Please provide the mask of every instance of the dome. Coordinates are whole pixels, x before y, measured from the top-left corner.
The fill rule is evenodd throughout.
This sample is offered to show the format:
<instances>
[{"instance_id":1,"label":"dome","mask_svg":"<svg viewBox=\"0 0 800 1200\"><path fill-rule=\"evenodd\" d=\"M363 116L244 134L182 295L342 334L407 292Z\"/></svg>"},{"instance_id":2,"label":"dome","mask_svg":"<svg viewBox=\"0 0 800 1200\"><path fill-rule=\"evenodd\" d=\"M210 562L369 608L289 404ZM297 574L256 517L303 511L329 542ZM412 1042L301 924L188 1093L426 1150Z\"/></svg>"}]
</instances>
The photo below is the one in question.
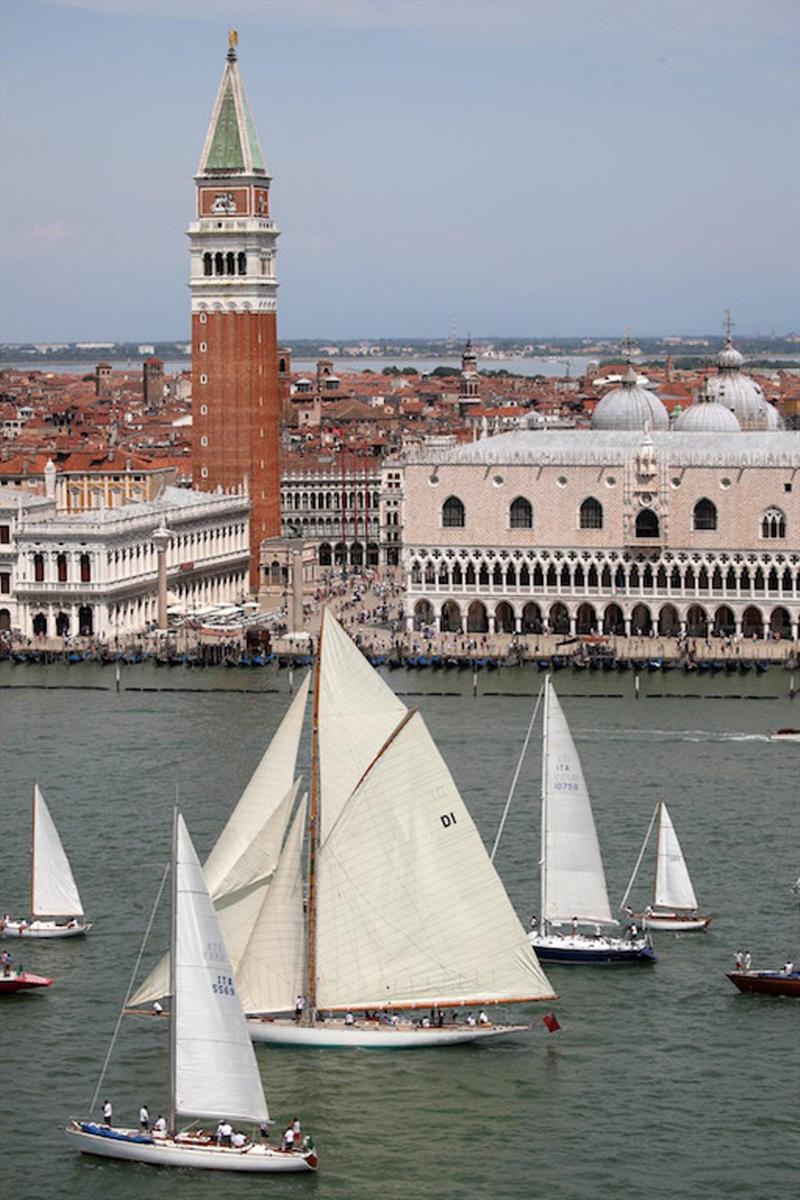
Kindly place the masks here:
<instances>
[{"instance_id":1,"label":"dome","mask_svg":"<svg viewBox=\"0 0 800 1200\"><path fill-rule=\"evenodd\" d=\"M697 395L696 400L686 411L682 412L674 423L673 427L676 432L741 432L740 423L733 411L718 401L709 385L709 381L705 380Z\"/></svg>"},{"instance_id":2,"label":"dome","mask_svg":"<svg viewBox=\"0 0 800 1200\"><path fill-rule=\"evenodd\" d=\"M717 364L720 369L731 368L738 369L743 365L744 359L741 353L733 347L730 336L729 335L724 346L717 356Z\"/></svg>"},{"instance_id":3,"label":"dome","mask_svg":"<svg viewBox=\"0 0 800 1200\"><path fill-rule=\"evenodd\" d=\"M777 429L781 427L780 416L766 400L761 386L748 376L741 372L743 357L733 346L729 336L724 347L717 356L718 374L707 381L707 388L714 399L734 413L744 431Z\"/></svg>"},{"instance_id":4,"label":"dome","mask_svg":"<svg viewBox=\"0 0 800 1200\"><path fill-rule=\"evenodd\" d=\"M591 426L592 430L644 430L663 431L669 429L669 418L666 408L654 393L639 385L636 373L630 363L620 386L607 393L598 403L592 416Z\"/></svg>"}]
</instances>

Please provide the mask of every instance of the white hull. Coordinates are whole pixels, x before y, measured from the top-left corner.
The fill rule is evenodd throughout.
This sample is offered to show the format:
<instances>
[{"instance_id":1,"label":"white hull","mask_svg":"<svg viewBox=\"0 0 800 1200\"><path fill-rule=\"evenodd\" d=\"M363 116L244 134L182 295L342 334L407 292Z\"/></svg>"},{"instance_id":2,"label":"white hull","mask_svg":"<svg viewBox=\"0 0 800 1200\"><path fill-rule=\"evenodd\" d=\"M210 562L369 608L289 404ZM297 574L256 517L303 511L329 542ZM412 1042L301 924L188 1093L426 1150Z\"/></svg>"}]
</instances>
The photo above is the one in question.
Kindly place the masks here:
<instances>
[{"instance_id":1,"label":"white hull","mask_svg":"<svg viewBox=\"0 0 800 1200\"><path fill-rule=\"evenodd\" d=\"M245 1172L286 1172L314 1171L316 1167L316 1155L312 1152L287 1152L254 1143L240 1150L181 1139L157 1138L151 1143L129 1141L84 1131L75 1121L66 1127L65 1132L77 1149L83 1153L159 1166ZM120 1134L135 1135L137 1130L116 1130Z\"/></svg>"},{"instance_id":2,"label":"white hull","mask_svg":"<svg viewBox=\"0 0 800 1200\"><path fill-rule=\"evenodd\" d=\"M26 939L40 939L67 938L85 935L91 927L91 923L76 920L69 923L60 923L56 921L39 920L35 919L29 922L16 919L6 921L0 920L0 936L9 937L22 937Z\"/></svg>"},{"instance_id":3,"label":"white hull","mask_svg":"<svg viewBox=\"0 0 800 1200\"><path fill-rule=\"evenodd\" d=\"M349 1026L340 1020L330 1020L311 1026L300 1025L293 1021L247 1018L252 1040L257 1043L324 1048L402 1049L425 1048L470 1042L527 1031L531 1027L523 1026L449 1024L444 1026L421 1027L405 1022L396 1026L358 1022Z\"/></svg>"},{"instance_id":4,"label":"white hull","mask_svg":"<svg viewBox=\"0 0 800 1200\"><path fill-rule=\"evenodd\" d=\"M701 932L706 931L712 919L712 916L692 916L677 914L643 914L636 915L636 919L643 928L659 931L686 932Z\"/></svg>"}]
</instances>

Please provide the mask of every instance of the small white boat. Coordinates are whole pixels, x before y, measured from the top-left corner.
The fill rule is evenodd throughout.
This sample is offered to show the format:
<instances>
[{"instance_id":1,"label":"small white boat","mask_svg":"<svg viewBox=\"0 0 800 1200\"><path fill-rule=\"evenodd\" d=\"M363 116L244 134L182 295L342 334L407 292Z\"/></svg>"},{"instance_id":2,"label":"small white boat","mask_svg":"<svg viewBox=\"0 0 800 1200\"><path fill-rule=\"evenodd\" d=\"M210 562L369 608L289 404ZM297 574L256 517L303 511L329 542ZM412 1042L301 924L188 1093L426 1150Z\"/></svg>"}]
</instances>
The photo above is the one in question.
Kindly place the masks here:
<instances>
[{"instance_id":1,"label":"small white boat","mask_svg":"<svg viewBox=\"0 0 800 1200\"><path fill-rule=\"evenodd\" d=\"M72 1120L65 1129L68 1137L82 1153L161 1166L258 1173L315 1171L318 1157L308 1145L286 1151L265 1145L254 1132L239 1145L225 1144L212 1133L194 1127L178 1130L178 1117L216 1122L221 1119L260 1128L269 1118L261 1078L217 918L199 861L181 815L175 810L172 863L173 881L170 966L171 976L169 1118L165 1133L106 1125L90 1120Z\"/></svg>"},{"instance_id":2,"label":"small white boat","mask_svg":"<svg viewBox=\"0 0 800 1200\"><path fill-rule=\"evenodd\" d=\"M597 833L583 769L563 711L548 675L544 687L544 702L541 801L541 889L539 921L528 936L540 960L572 964L652 963L657 959L647 936L632 927L623 938L612 933L618 921L612 916Z\"/></svg>"},{"instance_id":3,"label":"small white boat","mask_svg":"<svg viewBox=\"0 0 800 1200\"><path fill-rule=\"evenodd\" d=\"M665 803L661 800L656 806L633 872L620 907L646 928L662 931L685 932L699 932L707 929L713 917L699 914L697 900L682 850ZM655 877L652 904L647 906L642 913L632 913L626 906L656 820L658 822Z\"/></svg>"},{"instance_id":4,"label":"small white boat","mask_svg":"<svg viewBox=\"0 0 800 1200\"><path fill-rule=\"evenodd\" d=\"M0 936L42 939L67 938L86 934L92 926L85 919L81 900L68 859L57 830L38 785L34 782L32 807L31 918L13 918L7 914L0 919Z\"/></svg>"},{"instance_id":5,"label":"small white boat","mask_svg":"<svg viewBox=\"0 0 800 1200\"><path fill-rule=\"evenodd\" d=\"M800 742L800 729L790 728L782 728L775 731L771 736L770 740L774 742Z\"/></svg>"}]
</instances>

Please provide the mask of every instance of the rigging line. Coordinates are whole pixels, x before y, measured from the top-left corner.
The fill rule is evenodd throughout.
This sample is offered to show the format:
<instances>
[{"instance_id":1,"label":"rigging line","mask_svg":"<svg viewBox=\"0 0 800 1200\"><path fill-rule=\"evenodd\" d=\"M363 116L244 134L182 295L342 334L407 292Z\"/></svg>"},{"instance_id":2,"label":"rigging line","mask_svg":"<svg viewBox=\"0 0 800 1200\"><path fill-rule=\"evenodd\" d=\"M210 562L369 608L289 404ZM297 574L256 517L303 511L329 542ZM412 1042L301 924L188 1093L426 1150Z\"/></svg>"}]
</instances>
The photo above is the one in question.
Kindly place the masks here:
<instances>
[{"instance_id":1,"label":"rigging line","mask_svg":"<svg viewBox=\"0 0 800 1200\"><path fill-rule=\"evenodd\" d=\"M111 1040L91 1103L90 1112L94 1111L102 1086L128 1002L132 992L134 983L161 898L165 884L169 874L171 863L166 863L156 897L130 979L122 1006L120 1010Z\"/></svg>"},{"instance_id":2,"label":"rigging line","mask_svg":"<svg viewBox=\"0 0 800 1200\"><path fill-rule=\"evenodd\" d=\"M657 804L651 817L649 825L631 876L626 889L619 906L620 910L624 909L636 878L652 831L655 820L659 810L659 804Z\"/></svg>"},{"instance_id":3,"label":"rigging line","mask_svg":"<svg viewBox=\"0 0 800 1200\"><path fill-rule=\"evenodd\" d=\"M494 861L504 829L517 783L525 757L543 694L543 688L540 688L521 751L495 839L490 856L490 862Z\"/></svg>"}]
</instances>

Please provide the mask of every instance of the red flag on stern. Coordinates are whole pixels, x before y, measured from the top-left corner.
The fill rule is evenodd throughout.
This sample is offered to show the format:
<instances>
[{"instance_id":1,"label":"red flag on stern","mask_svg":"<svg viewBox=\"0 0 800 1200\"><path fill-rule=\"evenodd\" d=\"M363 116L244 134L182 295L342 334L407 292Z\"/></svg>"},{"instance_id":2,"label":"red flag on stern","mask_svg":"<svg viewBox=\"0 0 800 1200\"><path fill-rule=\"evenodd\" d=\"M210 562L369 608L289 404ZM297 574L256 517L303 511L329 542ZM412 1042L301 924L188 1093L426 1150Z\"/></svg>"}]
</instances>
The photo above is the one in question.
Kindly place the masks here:
<instances>
[{"instance_id":1,"label":"red flag on stern","mask_svg":"<svg viewBox=\"0 0 800 1200\"><path fill-rule=\"evenodd\" d=\"M548 1030L551 1033L558 1031L561 1027L559 1022L554 1012L550 1012L545 1014L542 1019Z\"/></svg>"}]
</instances>

